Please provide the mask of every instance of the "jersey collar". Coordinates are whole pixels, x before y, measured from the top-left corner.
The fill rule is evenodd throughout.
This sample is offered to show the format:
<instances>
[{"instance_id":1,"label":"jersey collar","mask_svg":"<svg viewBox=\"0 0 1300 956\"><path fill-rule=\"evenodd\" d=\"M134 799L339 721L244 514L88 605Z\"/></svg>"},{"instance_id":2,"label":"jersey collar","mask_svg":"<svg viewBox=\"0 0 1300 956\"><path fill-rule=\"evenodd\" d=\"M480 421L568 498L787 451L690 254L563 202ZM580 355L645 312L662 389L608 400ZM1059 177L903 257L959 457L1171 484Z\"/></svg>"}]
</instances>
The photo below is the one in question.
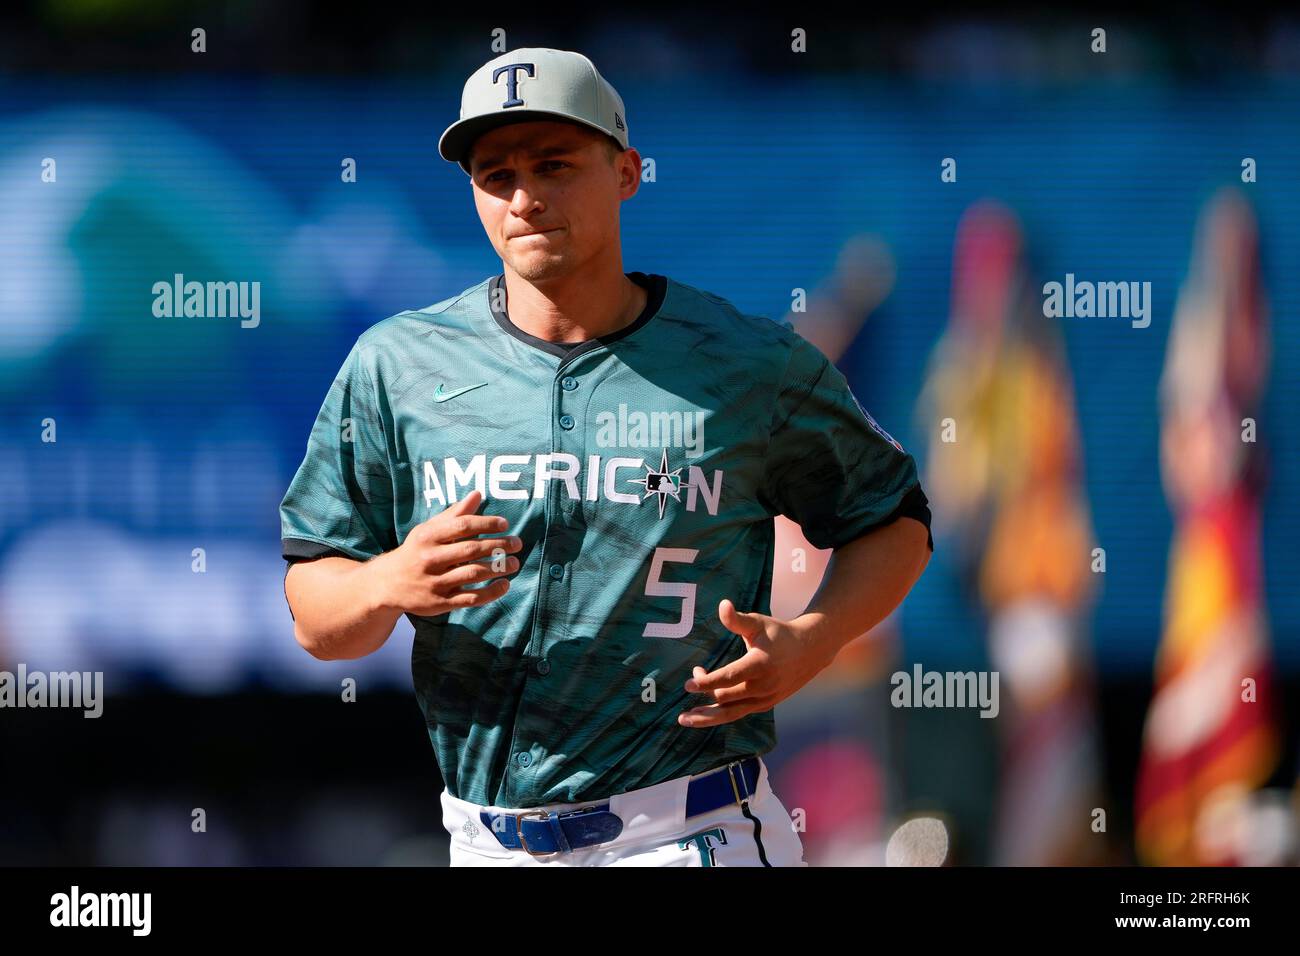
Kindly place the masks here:
<instances>
[{"instance_id":1,"label":"jersey collar","mask_svg":"<svg viewBox=\"0 0 1300 956\"><path fill-rule=\"evenodd\" d=\"M546 340L523 331L512 322L504 309L496 309L495 302L505 300L504 273L494 276L488 284L487 291L489 307L496 322L503 330L523 343L566 360L619 340L635 332L647 324L661 310L666 293L667 281L665 276L634 271L625 274L648 292L647 301L643 310L633 322L610 334L577 343L563 343ZM503 290L499 300L496 292L498 288Z\"/></svg>"}]
</instances>

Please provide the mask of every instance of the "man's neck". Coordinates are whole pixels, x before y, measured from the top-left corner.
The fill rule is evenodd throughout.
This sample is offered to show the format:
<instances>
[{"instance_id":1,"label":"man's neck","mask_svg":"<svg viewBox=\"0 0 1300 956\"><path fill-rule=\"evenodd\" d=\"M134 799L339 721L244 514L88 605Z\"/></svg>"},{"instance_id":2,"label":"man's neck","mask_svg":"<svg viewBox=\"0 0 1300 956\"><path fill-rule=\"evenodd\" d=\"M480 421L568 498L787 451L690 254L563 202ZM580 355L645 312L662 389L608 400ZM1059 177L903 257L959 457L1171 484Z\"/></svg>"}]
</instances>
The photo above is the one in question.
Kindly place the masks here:
<instances>
[{"instance_id":1,"label":"man's neck","mask_svg":"<svg viewBox=\"0 0 1300 956\"><path fill-rule=\"evenodd\" d=\"M534 284L505 269L506 307L511 322L522 331L547 341L574 344L614 333L635 321L647 304L648 292L626 276L621 270L579 279L572 276Z\"/></svg>"}]
</instances>

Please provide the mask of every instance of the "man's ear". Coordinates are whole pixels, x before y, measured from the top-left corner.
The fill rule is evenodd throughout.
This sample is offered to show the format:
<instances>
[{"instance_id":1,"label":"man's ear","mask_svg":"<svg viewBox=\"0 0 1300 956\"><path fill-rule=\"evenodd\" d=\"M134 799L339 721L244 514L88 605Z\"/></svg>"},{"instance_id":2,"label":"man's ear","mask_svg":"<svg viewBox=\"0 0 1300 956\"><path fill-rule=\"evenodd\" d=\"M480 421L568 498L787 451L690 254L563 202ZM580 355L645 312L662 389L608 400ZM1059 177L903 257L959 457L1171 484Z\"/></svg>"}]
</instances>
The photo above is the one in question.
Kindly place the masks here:
<instances>
[{"instance_id":1,"label":"man's ear","mask_svg":"<svg viewBox=\"0 0 1300 956\"><path fill-rule=\"evenodd\" d=\"M628 196L634 195L639 186L641 170L641 158L634 148L630 147L620 155L622 174L620 180L620 188L632 187L632 192Z\"/></svg>"}]
</instances>

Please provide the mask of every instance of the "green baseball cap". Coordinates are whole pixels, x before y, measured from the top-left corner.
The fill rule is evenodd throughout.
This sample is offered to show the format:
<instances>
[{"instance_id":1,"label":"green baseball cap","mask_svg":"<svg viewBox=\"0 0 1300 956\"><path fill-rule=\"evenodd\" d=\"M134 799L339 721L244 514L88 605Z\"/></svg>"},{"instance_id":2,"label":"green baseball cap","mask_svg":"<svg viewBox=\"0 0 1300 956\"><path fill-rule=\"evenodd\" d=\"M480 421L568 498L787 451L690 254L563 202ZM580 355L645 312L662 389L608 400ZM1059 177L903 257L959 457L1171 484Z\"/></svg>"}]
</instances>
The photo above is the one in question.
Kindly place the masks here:
<instances>
[{"instance_id":1,"label":"green baseball cap","mask_svg":"<svg viewBox=\"0 0 1300 956\"><path fill-rule=\"evenodd\" d=\"M516 122L546 120L568 120L608 134L625 149L629 146L624 106L620 95L600 74L591 60L580 53L546 48L521 48L498 56L475 71L464 84L459 119L443 132L438 147L440 155L469 173L468 155L475 139L492 128Z\"/></svg>"}]
</instances>

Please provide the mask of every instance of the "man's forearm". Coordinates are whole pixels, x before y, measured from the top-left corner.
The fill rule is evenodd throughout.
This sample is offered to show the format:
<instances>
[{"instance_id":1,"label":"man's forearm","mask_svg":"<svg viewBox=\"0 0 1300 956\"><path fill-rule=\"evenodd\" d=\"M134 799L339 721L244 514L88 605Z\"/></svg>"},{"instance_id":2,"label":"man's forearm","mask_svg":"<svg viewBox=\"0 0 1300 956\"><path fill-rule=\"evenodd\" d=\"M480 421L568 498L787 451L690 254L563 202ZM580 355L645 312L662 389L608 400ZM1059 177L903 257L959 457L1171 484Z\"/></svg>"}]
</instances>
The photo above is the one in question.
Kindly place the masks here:
<instances>
[{"instance_id":1,"label":"man's forearm","mask_svg":"<svg viewBox=\"0 0 1300 956\"><path fill-rule=\"evenodd\" d=\"M790 623L804 630L810 639L824 647L829 659L851 640L868 631L891 613L901 602L919 577L929 560L928 533L924 524L911 518L901 517L887 525L842 546L833 553L820 586L805 612Z\"/></svg>"},{"instance_id":2,"label":"man's forearm","mask_svg":"<svg viewBox=\"0 0 1300 956\"><path fill-rule=\"evenodd\" d=\"M389 637L402 613L399 609L385 607L379 602L375 563L382 557L363 562L340 557L325 557L295 564L289 569L285 583L286 594L295 618L295 638L308 652L322 660L351 659L362 657L378 649Z\"/></svg>"}]
</instances>

